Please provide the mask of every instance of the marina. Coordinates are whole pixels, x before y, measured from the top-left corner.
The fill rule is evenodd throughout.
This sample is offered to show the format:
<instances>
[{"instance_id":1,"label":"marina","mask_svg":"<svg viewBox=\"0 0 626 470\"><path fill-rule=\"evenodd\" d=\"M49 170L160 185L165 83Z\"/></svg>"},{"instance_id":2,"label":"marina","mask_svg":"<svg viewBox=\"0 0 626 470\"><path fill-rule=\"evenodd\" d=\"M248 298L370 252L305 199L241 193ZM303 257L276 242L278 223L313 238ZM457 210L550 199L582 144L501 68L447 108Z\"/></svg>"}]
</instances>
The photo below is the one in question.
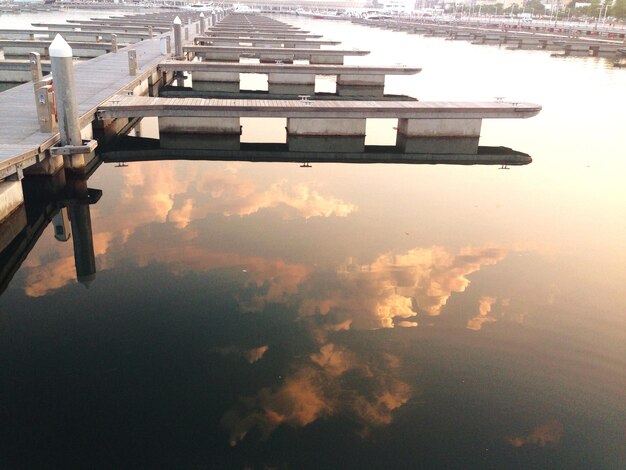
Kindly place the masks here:
<instances>
[{"instance_id":1,"label":"marina","mask_svg":"<svg viewBox=\"0 0 626 470\"><path fill-rule=\"evenodd\" d=\"M53 77L53 83L67 95L60 97L50 96L51 82L43 80L43 69L34 63L49 56L51 45L45 42L45 56L40 51L31 62L31 73L37 77L34 84L26 84L0 95L0 103L7 107L26 106L20 122L5 116L5 122L0 122L2 145L0 172L7 180L20 180L24 174L53 174L64 166L73 171L82 171L94 157L94 151L98 144L110 140L134 119L153 116L158 117L164 147L171 148L179 139L172 140L171 134L205 136L204 145L221 149L232 149L239 146L240 117L286 117L288 149L294 151L306 150L352 152L365 151L366 117L399 119L396 147L405 153L433 152L433 139L455 138L455 145L447 145L444 153L478 154L482 118L522 118L534 116L542 109L539 105L520 103L443 103L399 101L312 101L308 99L292 100L217 100L158 98L158 89L175 81L180 82L185 68L160 67L164 43L166 48L170 35L143 40L133 46L116 46L114 54L105 54L100 61L86 61L75 66L69 62L72 74L76 71L76 91L72 82L59 84L60 77ZM197 66L211 67L210 59L239 61L241 57L257 56L261 62L307 60L309 64L290 68L278 64L280 72L268 72L268 81L274 85L297 86L302 94L313 85L319 64L342 65L345 55L367 55L368 51L329 49L284 48L253 47L189 46L182 41L195 42L205 30L204 17L194 23L188 22L183 31L182 21L177 16L173 23L173 55L187 63L198 55L204 60L196 64L195 83L228 82L238 88L239 74L236 70L201 72ZM416 73L419 69L364 69L347 68L345 72L335 66L337 88L349 86L353 96L383 94L385 72ZM55 108L45 104L59 102L77 102L68 112L76 122L60 122L59 129L75 128L73 142L54 132L58 116ZM260 26L255 26L256 17L231 15L222 24L249 24L252 31L262 27L290 32L294 27L260 19ZM7 217L21 202L14 183L8 183L4 195L2 218ZM70 57L82 44L65 42L59 34L55 40ZM111 48L111 43L84 43L91 47ZM147 24L153 27L165 22L151 19ZM43 104L33 110L32 103L38 100ZM290 70L305 70L309 73L293 74ZM111 20L113 26L127 21ZM107 21L92 21L103 27ZM22 41L9 42L16 48ZM99 81L90 80L90 76L99 76ZM31 40L25 50L35 45Z\"/></svg>"},{"instance_id":2,"label":"marina","mask_svg":"<svg viewBox=\"0 0 626 470\"><path fill-rule=\"evenodd\" d=\"M0 406L0 463L8 468L156 467L247 468L618 468L623 460L625 276L622 115L626 102L620 48L592 51L578 38L567 38L571 53L547 32L545 44L493 28L483 37L450 30L432 35L385 27L318 15L295 15L296 6L251 5L224 12L213 7L73 12L67 23L56 12L0 16L2 41L48 41L48 50L24 51L0 61L0 119L0 368L4 404ZM118 45L94 58L81 56L72 43ZM227 60L203 57L227 47ZM34 22L55 31L34 34ZM314 54L343 63L315 63ZM614 47L600 25L597 38Z\"/></svg>"}]
</instances>

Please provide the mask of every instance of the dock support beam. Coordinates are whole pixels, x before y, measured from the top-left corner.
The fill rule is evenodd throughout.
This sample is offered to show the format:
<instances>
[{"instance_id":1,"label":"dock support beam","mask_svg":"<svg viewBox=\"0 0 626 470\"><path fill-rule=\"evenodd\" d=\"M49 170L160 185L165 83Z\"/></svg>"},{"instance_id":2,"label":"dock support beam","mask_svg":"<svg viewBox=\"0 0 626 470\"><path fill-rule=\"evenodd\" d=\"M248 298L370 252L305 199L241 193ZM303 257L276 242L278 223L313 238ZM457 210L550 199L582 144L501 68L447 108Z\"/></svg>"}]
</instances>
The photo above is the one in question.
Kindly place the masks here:
<instances>
[{"instance_id":1,"label":"dock support beam","mask_svg":"<svg viewBox=\"0 0 626 470\"><path fill-rule=\"evenodd\" d=\"M239 150L241 130L240 118L174 117L158 117L161 148L167 148Z\"/></svg>"},{"instance_id":2,"label":"dock support beam","mask_svg":"<svg viewBox=\"0 0 626 470\"><path fill-rule=\"evenodd\" d=\"M309 64L321 64L340 65L344 65L344 55L337 55L315 54L311 54L309 60Z\"/></svg>"},{"instance_id":3,"label":"dock support beam","mask_svg":"<svg viewBox=\"0 0 626 470\"><path fill-rule=\"evenodd\" d=\"M200 91L214 91L233 92L235 93L240 91L240 76L239 72L192 72L192 89Z\"/></svg>"},{"instance_id":4,"label":"dock support beam","mask_svg":"<svg viewBox=\"0 0 626 470\"><path fill-rule=\"evenodd\" d=\"M314 94L315 90L315 74L303 74L279 73L268 73L268 90L270 94Z\"/></svg>"},{"instance_id":5,"label":"dock support beam","mask_svg":"<svg viewBox=\"0 0 626 470\"><path fill-rule=\"evenodd\" d=\"M334 119L287 118L287 140L290 151L309 151L342 152L363 152L365 145L366 119L362 118Z\"/></svg>"},{"instance_id":6,"label":"dock support beam","mask_svg":"<svg viewBox=\"0 0 626 470\"><path fill-rule=\"evenodd\" d=\"M445 153L476 154L478 150L478 145L481 129L482 119L398 119L397 146L407 153ZM445 146L440 145L445 140Z\"/></svg>"},{"instance_id":7,"label":"dock support beam","mask_svg":"<svg viewBox=\"0 0 626 470\"><path fill-rule=\"evenodd\" d=\"M73 71L72 49L61 36L57 35L49 48L50 54L52 75L54 80L59 129L62 146L73 146L77 147L82 145L81 128L79 122L79 117L76 99L76 92ZM63 160L67 169L80 171L86 166L85 154L67 155Z\"/></svg>"}]
</instances>

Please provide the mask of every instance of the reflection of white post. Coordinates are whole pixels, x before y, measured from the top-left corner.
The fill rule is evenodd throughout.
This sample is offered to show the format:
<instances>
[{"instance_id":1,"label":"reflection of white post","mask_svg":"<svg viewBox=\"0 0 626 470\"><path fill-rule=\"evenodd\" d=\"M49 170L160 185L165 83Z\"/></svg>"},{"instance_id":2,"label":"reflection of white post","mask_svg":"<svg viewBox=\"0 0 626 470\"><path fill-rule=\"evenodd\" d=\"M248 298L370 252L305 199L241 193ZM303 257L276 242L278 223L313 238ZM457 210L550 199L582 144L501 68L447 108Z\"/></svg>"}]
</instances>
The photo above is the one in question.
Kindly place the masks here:
<instances>
[{"instance_id":1,"label":"reflection of white post","mask_svg":"<svg viewBox=\"0 0 626 470\"><path fill-rule=\"evenodd\" d=\"M58 124L61 142L61 146L82 146L82 141L78 109L76 101L75 84L73 70L72 48L58 33L49 47L49 53L51 61L51 67L55 88L55 99L57 104ZM66 167L73 169L79 169L85 166L84 154L69 155L65 163Z\"/></svg>"},{"instance_id":2,"label":"reflection of white post","mask_svg":"<svg viewBox=\"0 0 626 470\"><path fill-rule=\"evenodd\" d=\"M183 56L182 28L182 22L177 15L173 22L174 28L174 43L175 59L181 60Z\"/></svg>"}]
</instances>

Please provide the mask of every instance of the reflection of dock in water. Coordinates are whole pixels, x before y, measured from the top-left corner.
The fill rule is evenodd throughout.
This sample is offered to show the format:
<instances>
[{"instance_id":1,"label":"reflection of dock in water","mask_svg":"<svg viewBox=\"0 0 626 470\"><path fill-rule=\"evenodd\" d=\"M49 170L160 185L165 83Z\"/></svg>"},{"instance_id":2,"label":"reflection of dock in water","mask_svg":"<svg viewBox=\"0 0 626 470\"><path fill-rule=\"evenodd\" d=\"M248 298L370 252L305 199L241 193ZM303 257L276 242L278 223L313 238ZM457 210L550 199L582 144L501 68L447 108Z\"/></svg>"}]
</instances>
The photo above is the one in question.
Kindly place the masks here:
<instances>
[{"instance_id":1,"label":"reflection of dock in water","mask_svg":"<svg viewBox=\"0 0 626 470\"><path fill-rule=\"evenodd\" d=\"M453 140L442 139L438 141L425 139L425 151L408 153L397 147L391 146L367 145L360 151L340 151L332 150L342 146L336 140L327 142L327 148L295 151L289 150L289 143L239 143L238 148L232 149L218 149L210 147L210 140L203 148L202 141L190 141L187 135L166 136L181 139L169 148L162 148L159 139L129 137L119 140L117 145L104 151L101 156L104 162L129 162L171 160L242 161L257 162L338 163L379 163L424 164L489 165L507 165L516 166L529 164L533 161L530 155L504 147L479 146L476 153L463 154L453 151L459 144ZM346 143L352 146L352 141L347 137Z\"/></svg>"},{"instance_id":2,"label":"reflection of dock in water","mask_svg":"<svg viewBox=\"0 0 626 470\"><path fill-rule=\"evenodd\" d=\"M87 178L66 179L64 172L59 172L52 177L40 178L27 178L23 179L24 202L0 224L0 294L5 291L11 280L50 224L54 224L54 237L61 242L67 242L72 238L77 280L88 286L95 277L96 270L90 211L89 205L97 203L103 193L99 190L87 188Z\"/></svg>"}]
</instances>

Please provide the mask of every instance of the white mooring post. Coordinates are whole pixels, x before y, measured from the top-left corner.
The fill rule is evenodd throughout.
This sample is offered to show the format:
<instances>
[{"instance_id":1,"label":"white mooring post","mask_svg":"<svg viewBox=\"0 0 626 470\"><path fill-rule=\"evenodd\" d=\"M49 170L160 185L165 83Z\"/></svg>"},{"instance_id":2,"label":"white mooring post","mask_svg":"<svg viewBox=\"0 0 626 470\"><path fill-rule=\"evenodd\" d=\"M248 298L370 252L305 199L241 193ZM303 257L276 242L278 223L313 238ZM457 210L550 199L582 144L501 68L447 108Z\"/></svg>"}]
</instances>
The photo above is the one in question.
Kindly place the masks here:
<instances>
[{"instance_id":1,"label":"white mooring post","mask_svg":"<svg viewBox=\"0 0 626 470\"><path fill-rule=\"evenodd\" d=\"M203 36L205 32L205 16L203 12L200 13L199 26L199 32L200 36Z\"/></svg>"},{"instance_id":2,"label":"white mooring post","mask_svg":"<svg viewBox=\"0 0 626 470\"><path fill-rule=\"evenodd\" d=\"M174 32L174 51L175 59L180 60L183 58L183 51L182 28L182 22L177 15L173 22Z\"/></svg>"},{"instance_id":3,"label":"white mooring post","mask_svg":"<svg viewBox=\"0 0 626 470\"><path fill-rule=\"evenodd\" d=\"M61 142L61 146L72 146L77 147L82 146L81 130L79 122L79 117L76 99L72 49L62 36L57 34L49 48L51 63L52 76L54 81L58 120L58 125ZM82 169L85 165L85 159L83 154L67 155L64 167L72 169Z\"/></svg>"}]
</instances>

